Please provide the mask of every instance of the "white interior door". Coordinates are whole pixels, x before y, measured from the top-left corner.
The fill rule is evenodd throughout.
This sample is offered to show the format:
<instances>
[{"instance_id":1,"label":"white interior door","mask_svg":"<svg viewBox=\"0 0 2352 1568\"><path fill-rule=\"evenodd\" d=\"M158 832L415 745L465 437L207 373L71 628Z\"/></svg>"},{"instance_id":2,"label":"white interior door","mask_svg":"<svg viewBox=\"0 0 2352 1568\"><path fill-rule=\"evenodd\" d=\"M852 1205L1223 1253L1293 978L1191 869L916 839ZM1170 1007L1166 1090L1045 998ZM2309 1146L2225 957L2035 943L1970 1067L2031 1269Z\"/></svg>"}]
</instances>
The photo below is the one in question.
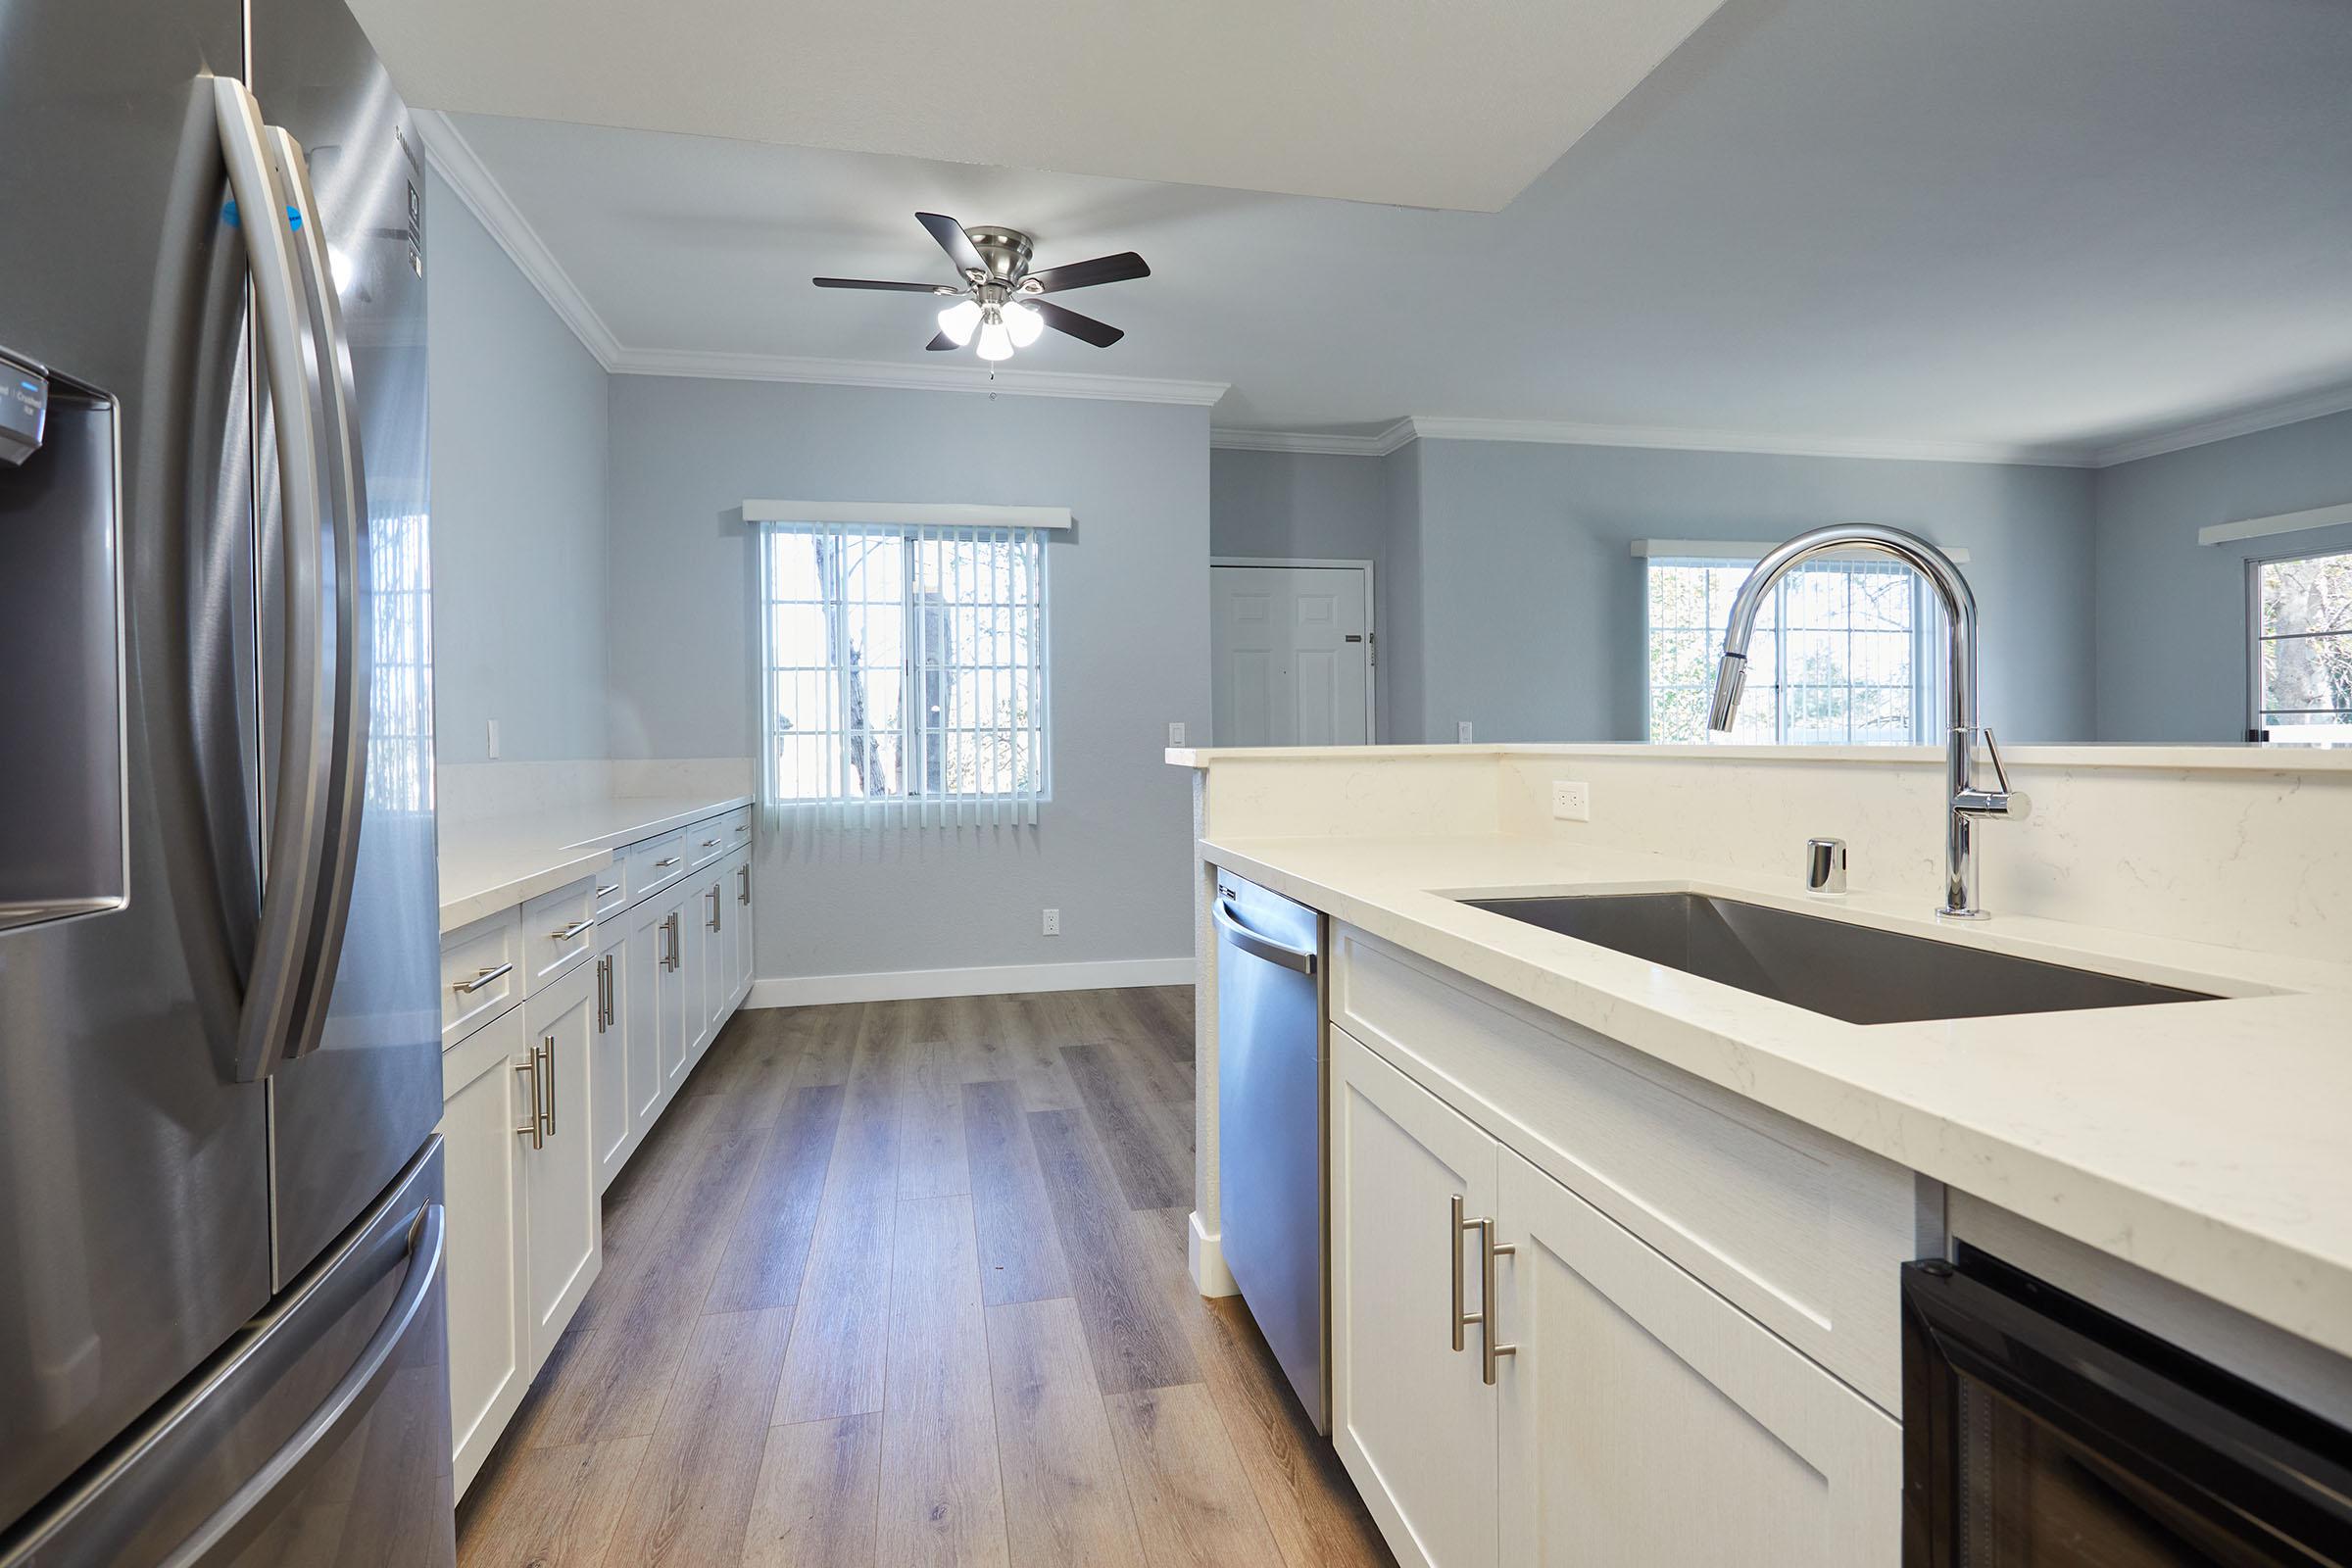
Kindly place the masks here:
<instances>
[{"instance_id":1,"label":"white interior door","mask_svg":"<svg viewBox=\"0 0 2352 1568\"><path fill-rule=\"evenodd\" d=\"M1212 565L1213 744L1220 746L1366 744L1370 739L1370 643L1368 569L1360 565L1221 564Z\"/></svg>"}]
</instances>

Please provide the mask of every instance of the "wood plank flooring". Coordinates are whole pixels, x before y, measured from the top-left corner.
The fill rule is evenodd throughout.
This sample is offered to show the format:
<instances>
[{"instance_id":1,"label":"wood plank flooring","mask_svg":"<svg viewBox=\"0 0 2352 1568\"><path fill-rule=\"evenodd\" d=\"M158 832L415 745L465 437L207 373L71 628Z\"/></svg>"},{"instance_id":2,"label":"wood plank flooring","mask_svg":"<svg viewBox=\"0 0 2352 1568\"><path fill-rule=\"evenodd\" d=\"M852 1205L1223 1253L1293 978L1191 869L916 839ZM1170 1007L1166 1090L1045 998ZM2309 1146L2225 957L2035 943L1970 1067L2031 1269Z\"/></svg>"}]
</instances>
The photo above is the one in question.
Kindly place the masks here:
<instances>
[{"instance_id":1,"label":"wood plank flooring","mask_svg":"<svg viewBox=\"0 0 2352 1568\"><path fill-rule=\"evenodd\" d=\"M1202 1300L1184 1272L1191 1190L1192 1002L1189 988L1150 989L740 1011L606 1197L606 1264L600 1279L458 1511L461 1568L868 1568L912 1564L1264 1565L1275 1568L1393 1562L1328 1444L1316 1437L1239 1299Z\"/></svg>"}]
</instances>

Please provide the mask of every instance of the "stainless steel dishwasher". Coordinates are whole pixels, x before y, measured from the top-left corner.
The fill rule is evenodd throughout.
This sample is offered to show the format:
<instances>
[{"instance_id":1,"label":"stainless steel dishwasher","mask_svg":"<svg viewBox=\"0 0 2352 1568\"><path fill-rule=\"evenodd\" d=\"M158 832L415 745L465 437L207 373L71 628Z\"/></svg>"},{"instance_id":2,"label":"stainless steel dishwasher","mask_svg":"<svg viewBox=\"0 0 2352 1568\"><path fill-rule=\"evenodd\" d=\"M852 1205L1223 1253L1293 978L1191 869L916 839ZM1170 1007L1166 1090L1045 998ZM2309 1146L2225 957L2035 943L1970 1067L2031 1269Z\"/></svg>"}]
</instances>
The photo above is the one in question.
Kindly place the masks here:
<instances>
[{"instance_id":1,"label":"stainless steel dishwasher","mask_svg":"<svg viewBox=\"0 0 2352 1568\"><path fill-rule=\"evenodd\" d=\"M1263 1335L1319 1433L1329 1434L1328 1336L1326 1255L1325 1000L1320 914L1220 868L1212 916L1218 935L1218 1009L1219 1194L1222 1254Z\"/></svg>"}]
</instances>

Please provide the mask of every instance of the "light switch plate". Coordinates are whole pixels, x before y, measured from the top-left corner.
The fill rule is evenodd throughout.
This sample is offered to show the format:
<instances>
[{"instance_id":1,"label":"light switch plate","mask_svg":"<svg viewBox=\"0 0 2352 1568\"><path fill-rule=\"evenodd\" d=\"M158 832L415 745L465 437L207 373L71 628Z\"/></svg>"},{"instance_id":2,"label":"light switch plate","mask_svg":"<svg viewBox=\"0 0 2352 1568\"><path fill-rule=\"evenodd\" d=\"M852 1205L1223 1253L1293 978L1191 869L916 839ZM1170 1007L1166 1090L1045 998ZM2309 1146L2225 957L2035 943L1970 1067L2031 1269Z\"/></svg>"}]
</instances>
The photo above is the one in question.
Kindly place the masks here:
<instances>
[{"instance_id":1,"label":"light switch plate","mask_svg":"<svg viewBox=\"0 0 2352 1568\"><path fill-rule=\"evenodd\" d=\"M1554 779L1551 785L1552 814L1556 820L1589 821L1591 812L1590 791L1587 782Z\"/></svg>"},{"instance_id":2,"label":"light switch plate","mask_svg":"<svg viewBox=\"0 0 2352 1568\"><path fill-rule=\"evenodd\" d=\"M1174 748L1180 748L1186 745L1187 725L1182 721L1170 721L1167 726L1167 746Z\"/></svg>"},{"instance_id":3,"label":"light switch plate","mask_svg":"<svg viewBox=\"0 0 2352 1568\"><path fill-rule=\"evenodd\" d=\"M1473 725L1470 719L1457 720L1457 743L1466 744L1472 743L1473 737Z\"/></svg>"}]
</instances>

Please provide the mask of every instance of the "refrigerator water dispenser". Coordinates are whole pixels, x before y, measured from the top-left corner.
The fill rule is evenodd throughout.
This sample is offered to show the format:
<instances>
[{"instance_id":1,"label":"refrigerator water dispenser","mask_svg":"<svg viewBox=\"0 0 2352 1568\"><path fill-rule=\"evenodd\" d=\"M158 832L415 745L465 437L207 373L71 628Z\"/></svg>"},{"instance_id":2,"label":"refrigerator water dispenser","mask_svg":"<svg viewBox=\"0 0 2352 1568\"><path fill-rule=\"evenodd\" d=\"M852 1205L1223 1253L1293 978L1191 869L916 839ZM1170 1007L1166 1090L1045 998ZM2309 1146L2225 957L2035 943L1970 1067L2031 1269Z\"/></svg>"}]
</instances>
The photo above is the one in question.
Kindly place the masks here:
<instances>
[{"instance_id":1,"label":"refrigerator water dispenser","mask_svg":"<svg viewBox=\"0 0 2352 1568\"><path fill-rule=\"evenodd\" d=\"M112 397L0 348L0 376L6 376L0 434L0 930L116 908L127 899L117 405Z\"/></svg>"}]
</instances>

